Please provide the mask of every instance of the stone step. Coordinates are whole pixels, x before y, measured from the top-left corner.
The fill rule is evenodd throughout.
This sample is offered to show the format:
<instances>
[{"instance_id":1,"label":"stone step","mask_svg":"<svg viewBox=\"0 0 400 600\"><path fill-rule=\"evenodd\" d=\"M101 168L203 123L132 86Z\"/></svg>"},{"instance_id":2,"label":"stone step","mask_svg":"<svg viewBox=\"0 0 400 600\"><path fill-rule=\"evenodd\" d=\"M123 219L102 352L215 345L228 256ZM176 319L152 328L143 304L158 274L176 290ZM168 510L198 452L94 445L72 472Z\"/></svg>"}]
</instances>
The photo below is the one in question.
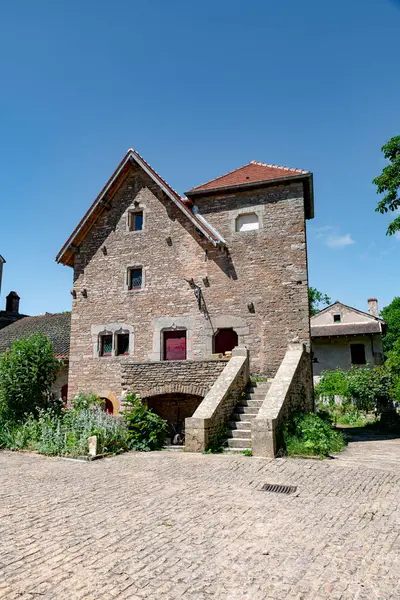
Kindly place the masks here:
<instances>
[{"instance_id":1,"label":"stone step","mask_svg":"<svg viewBox=\"0 0 400 600\"><path fill-rule=\"evenodd\" d=\"M241 413L237 412L232 414L230 418L230 421L242 422L251 421L257 416L258 412L258 411L254 413Z\"/></svg>"},{"instance_id":2,"label":"stone step","mask_svg":"<svg viewBox=\"0 0 400 600\"><path fill-rule=\"evenodd\" d=\"M248 399L263 400L264 400L267 394L267 392L259 393L261 392L253 393L247 393L246 391L246 393L242 395L242 398Z\"/></svg>"},{"instance_id":3,"label":"stone step","mask_svg":"<svg viewBox=\"0 0 400 600\"><path fill-rule=\"evenodd\" d=\"M223 454L238 454L250 449L251 451L251 448L231 448L225 447L224 451L223 449Z\"/></svg>"},{"instance_id":4,"label":"stone step","mask_svg":"<svg viewBox=\"0 0 400 600\"><path fill-rule=\"evenodd\" d=\"M251 446L251 439L237 438L230 438L227 440L227 444L229 448L238 448L243 449L250 448Z\"/></svg>"},{"instance_id":5,"label":"stone step","mask_svg":"<svg viewBox=\"0 0 400 600\"><path fill-rule=\"evenodd\" d=\"M249 382L247 388L263 388L267 387L271 385L272 378L268 380L261 382Z\"/></svg>"},{"instance_id":6,"label":"stone step","mask_svg":"<svg viewBox=\"0 0 400 600\"><path fill-rule=\"evenodd\" d=\"M259 407L249 406L245 406L237 405L235 408L235 413L238 414L250 414L257 415L259 411Z\"/></svg>"},{"instance_id":7,"label":"stone step","mask_svg":"<svg viewBox=\"0 0 400 600\"><path fill-rule=\"evenodd\" d=\"M251 439L251 431L250 429L246 430L241 430L234 429L232 430L228 430L227 437L229 439L235 438L244 439Z\"/></svg>"},{"instance_id":8,"label":"stone step","mask_svg":"<svg viewBox=\"0 0 400 600\"><path fill-rule=\"evenodd\" d=\"M256 408L260 408L261 407L263 403L263 399L250 399L244 398L239 401L238 406L248 406Z\"/></svg>"},{"instance_id":9,"label":"stone step","mask_svg":"<svg viewBox=\"0 0 400 600\"><path fill-rule=\"evenodd\" d=\"M250 430L251 428L251 423L249 420L245 420L241 421L242 420L238 420L234 421L229 421L228 424L228 428L232 430L232 429L243 430ZM240 415L243 416L245 415Z\"/></svg>"}]
</instances>

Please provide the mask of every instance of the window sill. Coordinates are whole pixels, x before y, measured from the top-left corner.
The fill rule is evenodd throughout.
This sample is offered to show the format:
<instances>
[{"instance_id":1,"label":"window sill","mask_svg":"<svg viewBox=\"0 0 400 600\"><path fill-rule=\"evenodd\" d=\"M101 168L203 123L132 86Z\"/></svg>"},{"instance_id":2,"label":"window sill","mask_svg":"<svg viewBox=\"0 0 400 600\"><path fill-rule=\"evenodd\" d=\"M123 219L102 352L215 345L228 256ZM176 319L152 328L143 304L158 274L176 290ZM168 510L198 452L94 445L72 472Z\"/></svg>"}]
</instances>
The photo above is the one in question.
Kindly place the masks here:
<instances>
[{"instance_id":1,"label":"window sill","mask_svg":"<svg viewBox=\"0 0 400 600\"><path fill-rule=\"evenodd\" d=\"M143 287L139 288L136 288L126 289L126 292L129 293L136 293L144 291L145 288Z\"/></svg>"}]
</instances>

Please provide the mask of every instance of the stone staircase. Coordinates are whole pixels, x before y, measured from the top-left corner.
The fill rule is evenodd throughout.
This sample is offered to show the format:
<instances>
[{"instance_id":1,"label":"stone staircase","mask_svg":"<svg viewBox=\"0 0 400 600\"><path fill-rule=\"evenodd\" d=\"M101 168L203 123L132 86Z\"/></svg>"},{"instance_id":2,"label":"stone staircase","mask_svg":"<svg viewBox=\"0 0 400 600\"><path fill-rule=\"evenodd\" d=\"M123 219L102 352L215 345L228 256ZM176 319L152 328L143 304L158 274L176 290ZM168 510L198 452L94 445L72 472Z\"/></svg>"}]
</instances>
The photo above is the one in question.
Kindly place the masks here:
<instances>
[{"instance_id":1,"label":"stone staircase","mask_svg":"<svg viewBox=\"0 0 400 600\"><path fill-rule=\"evenodd\" d=\"M227 450L235 452L242 452L243 450L251 448L251 421L256 417L268 391L273 379L267 381L255 383L249 382L245 390L245 394L236 406L232 414L228 423Z\"/></svg>"}]
</instances>

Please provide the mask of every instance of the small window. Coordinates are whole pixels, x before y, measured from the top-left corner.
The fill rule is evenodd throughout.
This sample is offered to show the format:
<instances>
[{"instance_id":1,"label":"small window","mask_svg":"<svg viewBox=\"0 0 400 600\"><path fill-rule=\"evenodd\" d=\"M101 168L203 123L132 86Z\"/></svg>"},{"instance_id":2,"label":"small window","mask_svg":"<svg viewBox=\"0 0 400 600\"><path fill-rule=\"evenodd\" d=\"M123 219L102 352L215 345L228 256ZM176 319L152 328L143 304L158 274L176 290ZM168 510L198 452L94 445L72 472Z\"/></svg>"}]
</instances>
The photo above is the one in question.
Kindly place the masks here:
<instances>
[{"instance_id":1,"label":"small window","mask_svg":"<svg viewBox=\"0 0 400 600\"><path fill-rule=\"evenodd\" d=\"M257 214L253 213L243 214L238 216L236 220L236 231L241 232L247 231L258 230L260 226L259 222L259 218Z\"/></svg>"},{"instance_id":2,"label":"small window","mask_svg":"<svg viewBox=\"0 0 400 600\"><path fill-rule=\"evenodd\" d=\"M132 268L128 270L128 289L131 290L137 290L142 288L143 279L142 274L142 268Z\"/></svg>"},{"instance_id":3,"label":"small window","mask_svg":"<svg viewBox=\"0 0 400 600\"><path fill-rule=\"evenodd\" d=\"M352 344L350 345L351 353L351 363L355 365L362 365L366 364L365 349L365 348L364 344Z\"/></svg>"},{"instance_id":4,"label":"small window","mask_svg":"<svg viewBox=\"0 0 400 600\"><path fill-rule=\"evenodd\" d=\"M129 230L132 231L139 231L143 230L143 211L139 211L141 212L131 212L130 211L128 220L129 226Z\"/></svg>"},{"instance_id":5,"label":"small window","mask_svg":"<svg viewBox=\"0 0 400 600\"><path fill-rule=\"evenodd\" d=\"M102 335L100 339L100 355L103 356L111 356L112 354L112 335Z\"/></svg>"},{"instance_id":6,"label":"small window","mask_svg":"<svg viewBox=\"0 0 400 600\"><path fill-rule=\"evenodd\" d=\"M341 315L339 314L334 314L333 317L334 322L336 323L340 323L341 321Z\"/></svg>"},{"instance_id":7,"label":"small window","mask_svg":"<svg viewBox=\"0 0 400 600\"><path fill-rule=\"evenodd\" d=\"M116 344L116 354L117 356L121 356L128 355L129 353L129 334L127 333L119 333L121 334L117 334L116 339L117 337Z\"/></svg>"}]
</instances>

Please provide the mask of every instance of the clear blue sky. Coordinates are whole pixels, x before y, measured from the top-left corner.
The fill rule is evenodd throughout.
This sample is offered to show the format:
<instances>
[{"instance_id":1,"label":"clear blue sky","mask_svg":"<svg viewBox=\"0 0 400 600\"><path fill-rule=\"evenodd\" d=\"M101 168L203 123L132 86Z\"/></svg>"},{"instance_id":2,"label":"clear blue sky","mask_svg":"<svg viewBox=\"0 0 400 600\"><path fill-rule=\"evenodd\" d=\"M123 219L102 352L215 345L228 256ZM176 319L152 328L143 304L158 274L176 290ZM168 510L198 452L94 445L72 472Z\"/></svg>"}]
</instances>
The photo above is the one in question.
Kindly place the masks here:
<instances>
[{"instance_id":1,"label":"clear blue sky","mask_svg":"<svg viewBox=\"0 0 400 600\"><path fill-rule=\"evenodd\" d=\"M314 171L316 216L308 225L310 283L337 299L365 310L367 297L378 296L382 307L399 293L400 238L386 238L387 218L374 212L377 197L371 181L385 164L379 149L389 138L400 133L400 3L393 0L303 0L258 0L148 1L116 0L24 0L0 3L0 169L1 173L0 252L6 259L0 307L11 288L21 295L21 310L29 314L67 310L71 304L72 269L54 263L54 257L129 147L135 147L179 193L254 159Z\"/></svg>"}]
</instances>

